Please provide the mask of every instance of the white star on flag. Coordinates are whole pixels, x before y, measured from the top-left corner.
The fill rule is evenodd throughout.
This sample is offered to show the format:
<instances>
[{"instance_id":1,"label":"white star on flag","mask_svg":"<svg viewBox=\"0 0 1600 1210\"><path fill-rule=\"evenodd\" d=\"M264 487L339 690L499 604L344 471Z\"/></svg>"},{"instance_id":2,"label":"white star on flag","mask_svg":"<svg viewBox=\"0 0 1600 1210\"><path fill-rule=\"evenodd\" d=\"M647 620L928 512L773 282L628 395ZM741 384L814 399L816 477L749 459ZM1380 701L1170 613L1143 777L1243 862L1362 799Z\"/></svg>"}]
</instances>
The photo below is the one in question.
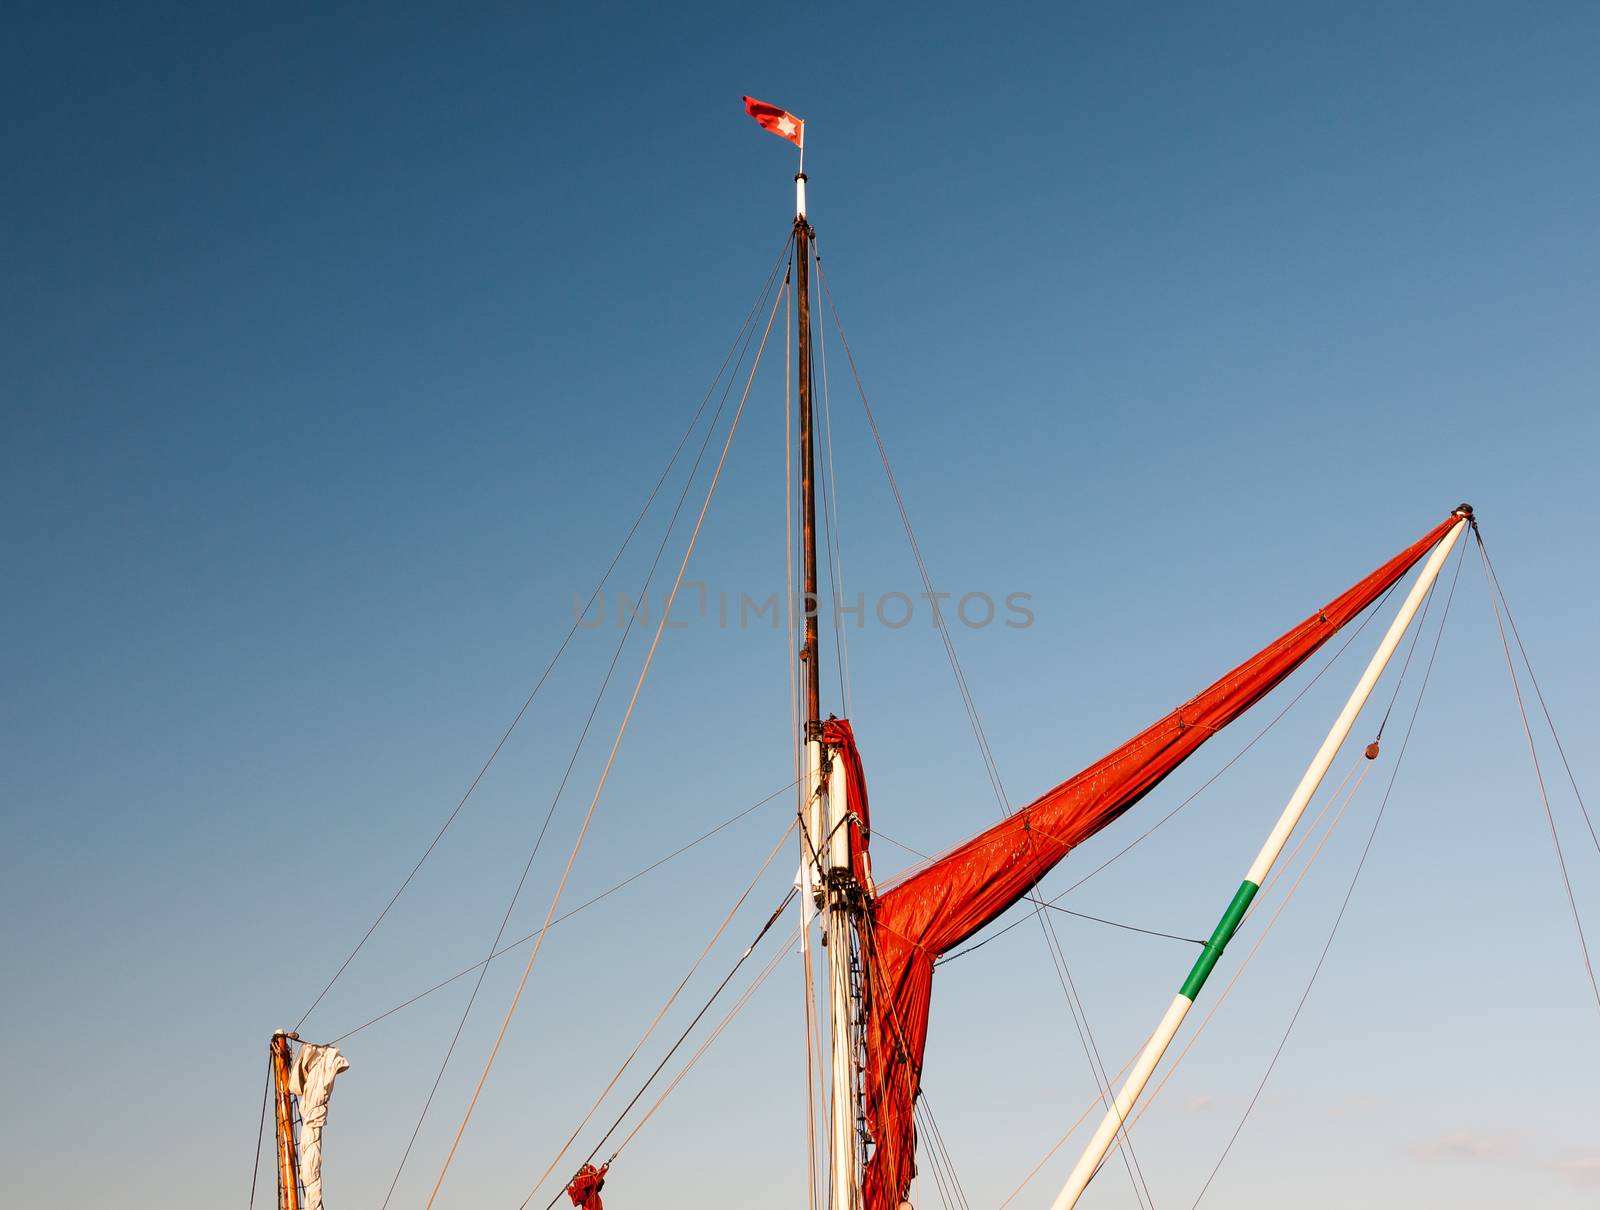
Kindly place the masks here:
<instances>
[{"instance_id":1,"label":"white star on flag","mask_svg":"<svg viewBox=\"0 0 1600 1210\"><path fill-rule=\"evenodd\" d=\"M747 113L765 129L798 146L803 148L804 132L804 121L778 107L746 96L745 101Z\"/></svg>"}]
</instances>

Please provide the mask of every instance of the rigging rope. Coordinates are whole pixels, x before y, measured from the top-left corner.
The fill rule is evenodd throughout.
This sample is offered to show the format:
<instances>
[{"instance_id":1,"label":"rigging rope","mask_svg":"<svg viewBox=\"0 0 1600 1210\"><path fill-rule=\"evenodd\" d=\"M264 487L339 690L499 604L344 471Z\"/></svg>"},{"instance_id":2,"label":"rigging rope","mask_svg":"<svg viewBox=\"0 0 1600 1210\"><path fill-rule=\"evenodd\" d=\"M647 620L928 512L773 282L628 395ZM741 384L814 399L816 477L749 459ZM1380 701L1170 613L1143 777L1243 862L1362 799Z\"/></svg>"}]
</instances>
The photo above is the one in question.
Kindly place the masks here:
<instances>
[{"instance_id":1,"label":"rigging rope","mask_svg":"<svg viewBox=\"0 0 1600 1210\"><path fill-rule=\"evenodd\" d=\"M730 1023L745 1007L755 992L777 968L788 954L788 947L800 933L797 929L790 932L785 942L746 988L706 1039L620 1143L606 1162L607 1166L613 1163L649 1119L679 1085ZM734 968L696 1017L697 1022L744 962L788 906L794 895L793 888L774 911L761 931L742 954ZM589 1155L585 1163L591 1162L621 1121L620 1116L618 1121ZM538 1191L537 1183L517 1209L525 1210ZM551 1210L560 1199L564 1189L560 1188L544 1210ZM674 1051L693 1028L693 1023L674 1046ZM660 1067L651 1075L650 1081L661 1071ZM639 1096L648 1088L648 1079ZM540 1184L548 1175L548 1171L540 1179Z\"/></svg>"},{"instance_id":2,"label":"rigging rope","mask_svg":"<svg viewBox=\"0 0 1600 1210\"><path fill-rule=\"evenodd\" d=\"M822 380L825 464L820 476L823 501L824 538L828 564L830 590L833 601L832 619L840 697L843 713L848 719L853 713L849 679L848 630L843 621L844 570L832 436L830 387L826 349L826 323L816 325ZM820 279L817 290L817 310L821 310ZM820 260L812 249L820 278Z\"/></svg>"},{"instance_id":3,"label":"rigging rope","mask_svg":"<svg viewBox=\"0 0 1600 1210\"><path fill-rule=\"evenodd\" d=\"M798 929L791 932L763 970L758 974L701 1045L618 1146L614 1156L621 1153L721 1035L727 1027L747 1005L752 997L789 954L789 946L799 935Z\"/></svg>"},{"instance_id":4,"label":"rigging rope","mask_svg":"<svg viewBox=\"0 0 1600 1210\"><path fill-rule=\"evenodd\" d=\"M631 542L695 428L741 342L748 348L747 332L789 250L792 234L784 242L759 293L667 463L622 542L552 657L460 799L395 892L290 1032L298 1031L356 957L410 884L465 806L530 707L563 654Z\"/></svg>"},{"instance_id":5,"label":"rigging rope","mask_svg":"<svg viewBox=\"0 0 1600 1210\"><path fill-rule=\"evenodd\" d=\"M933 614L933 619L945 651L1002 816L1009 817L1013 810L947 625L938 604L938 599L881 435L821 263L820 253L816 263L820 287L827 300L896 506ZM1097 1082L1101 1080L1104 1068L1086 1016L1080 1021L1080 1005L1075 1003L1074 988L1064 954L1036 891L1030 888L1025 897L1032 903L1060 982ZM1143 1180L1130 1140L1124 1158L1142 1208L1148 1195L1148 1187L1142 1197L1138 1192ZM1110 1089L1102 1085L1101 1092L1110 1105Z\"/></svg>"},{"instance_id":6,"label":"rigging rope","mask_svg":"<svg viewBox=\"0 0 1600 1210\"><path fill-rule=\"evenodd\" d=\"M1043 906L1060 913L1126 930L1203 946L1204 940L1139 927L1063 907L1055 900L1044 901ZM929 859L927 855L884 833L874 825L872 836L875 841L886 841L924 861Z\"/></svg>"},{"instance_id":7,"label":"rigging rope","mask_svg":"<svg viewBox=\"0 0 1600 1210\"><path fill-rule=\"evenodd\" d=\"M258 1125L258 1135L255 1152L255 1159L252 1174L249 1208L253 1210L259 1174L259 1165L270 1093L273 1081L273 1069L271 1056L269 1052L267 1075L263 1093L262 1104Z\"/></svg>"},{"instance_id":8,"label":"rigging rope","mask_svg":"<svg viewBox=\"0 0 1600 1210\"><path fill-rule=\"evenodd\" d=\"M1337 787L1302 834L1289 855L1270 876L1243 919L1248 922L1288 872L1334 806L1343 803L1283 899L1222 992L1213 1003L1163 1077L1132 1118L1136 1124L1153 1105L1232 992L1289 905L1354 800L1375 758L1358 756ZM1195 798L1233 765L1294 706L1350 645L1387 600L1392 587L1301 691L1221 769L1135 842L1143 839ZM1092 1101L1000 1206L1001 1210L1012 1202L1085 1121L1098 1103ZM1421 634L1434 595L1431 587L1398 680L1403 678ZM1132 847L1132 843L1063 892L1063 896L1098 873ZM1118 1074L1119 1080L1132 1066L1140 1052L1135 1051ZM1349 784L1359 768L1360 774L1353 787Z\"/></svg>"},{"instance_id":9,"label":"rigging rope","mask_svg":"<svg viewBox=\"0 0 1600 1210\"><path fill-rule=\"evenodd\" d=\"M1073 916L1077 918L1099 923L1120 929L1151 936L1179 941L1203 947L1207 943L1201 939L1149 929L1096 916L1063 907L1051 902L1045 902L1043 906L1053 911Z\"/></svg>"},{"instance_id":10,"label":"rigging rope","mask_svg":"<svg viewBox=\"0 0 1600 1210\"><path fill-rule=\"evenodd\" d=\"M1598 1008L1600 1008L1600 991L1566 861L1550 802L1549 797L1500 610L1482 541L1479 535L1478 543L1490 596L1512 686L1533 766L1542 804L1555 852L1570 912L1579 942L1585 971Z\"/></svg>"},{"instance_id":11,"label":"rigging rope","mask_svg":"<svg viewBox=\"0 0 1600 1210\"><path fill-rule=\"evenodd\" d=\"M1563 746L1517 628L1507 600L1479 531L1475 527L1474 531L1480 554L1487 568L1495 593L1499 599L1530 680L1566 772L1575 797L1597 851L1600 852L1600 838L1577 783L1576 778Z\"/></svg>"},{"instance_id":12,"label":"rigging rope","mask_svg":"<svg viewBox=\"0 0 1600 1210\"><path fill-rule=\"evenodd\" d=\"M478 966L478 975L467 1000L384 1200L382 1210L387 1209L486 977L489 963L499 946L561 799L638 617L637 611L630 610L627 619L535 840L488 950L489 955ZM722 410L720 405L707 430L706 435L639 590L638 599L644 601L664 552Z\"/></svg>"},{"instance_id":13,"label":"rigging rope","mask_svg":"<svg viewBox=\"0 0 1600 1210\"><path fill-rule=\"evenodd\" d=\"M552 920L549 927L554 928L600 902L640 878L702 843L788 791L792 783L768 795L712 829L623 879L590 899ZM411 1005L490 962L535 939L540 930L534 930L498 949L487 959L463 969L360 1025L334 1038L332 1044L337 1044Z\"/></svg>"},{"instance_id":14,"label":"rigging rope","mask_svg":"<svg viewBox=\"0 0 1600 1210\"><path fill-rule=\"evenodd\" d=\"M669 1011L777 856L796 825L791 822L747 886L740 894L713 934L627 1056L547 1167L534 1184L534 1191L553 1172L583 1129L588 1123ZM585 1162L595 1158L592 1152Z\"/></svg>"},{"instance_id":15,"label":"rigging rope","mask_svg":"<svg viewBox=\"0 0 1600 1210\"><path fill-rule=\"evenodd\" d=\"M1135 1125L1156 1102L1213 1018L1232 992L1293 899L1353 800L1360 781L1347 797L1345 791L1357 769L1371 767L1363 758L1358 757L1337 788L1329 797L1286 858L1263 886L1255 902L1264 903L1293 866L1310 840L1317 835L1323 821L1336 805L1340 809L1294 880L1289 889L1227 985L1189 1037L1185 1046L1156 1087L1143 1101L1133 1120ZM1003 1210L1016 1199L1102 1102L1097 1098L1090 1101L1081 1113L1001 1204L998 1210ZM1123 1079L1143 1050L1142 1044L1125 1062L1115 1078Z\"/></svg>"},{"instance_id":16,"label":"rigging rope","mask_svg":"<svg viewBox=\"0 0 1600 1210\"><path fill-rule=\"evenodd\" d=\"M1139 836L1046 902L1055 905L1134 849L1187 807L1224 775L1291 711L1343 654L1373 618L1379 614L1396 587L1392 585L1367 613L1343 642L1277 714L1225 763L1192 792ZM947 962L975 951L1021 924L1025 918L1019 918L979 941L942 957L938 963Z\"/></svg>"},{"instance_id":17,"label":"rigging rope","mask_svg":"<svg viewBox=\"0 0 1600 1210\"><path fill-rule=\"evenodd\" d=\"M1191 1207L1196 1210L1227 1158L1261 1096L1271 1076L1322 970L1351 901L1385 814L1424 699L1448 619L1465 554L1464 546L1459 556L1415 702L1383 796L1345 894L1318 959L1283 1034L1265 1071L1231 1136ZM1430 588L1429 604L1434 593ZM1423 626L1419 620L1418 635Z\"/></svg>"},{"instance_id":18,"label":"rigging rope","mask_svg":"<svg viewBox=\"0 0 1600 1210\"><path fill-rule=\"evenodd\" d=\"M479 1080L426 1205L431 1210L461 1140L540 952L544 937L583 844L650 669L692 556L735 436L776 315L777 303L775 299L748 378L670 593L665 602L654 635L589 806L548 909L545 921Z\"/></svg>"}]
</instances>

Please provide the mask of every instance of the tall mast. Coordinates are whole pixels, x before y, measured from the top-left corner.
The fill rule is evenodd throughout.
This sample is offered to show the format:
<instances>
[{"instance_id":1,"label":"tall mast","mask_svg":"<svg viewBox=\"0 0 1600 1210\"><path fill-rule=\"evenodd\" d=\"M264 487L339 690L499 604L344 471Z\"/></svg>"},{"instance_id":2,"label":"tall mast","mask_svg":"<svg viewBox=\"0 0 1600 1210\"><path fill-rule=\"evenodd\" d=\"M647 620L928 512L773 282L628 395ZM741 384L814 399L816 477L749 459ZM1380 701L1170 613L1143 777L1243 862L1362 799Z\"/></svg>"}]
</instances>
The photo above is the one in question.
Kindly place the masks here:
<instances>
[{"instance_id":1,"label":"tall mast","mask_svg":"<svg viewBox=\"0 0 1600 1210\"><path fill-rule=\"evenodd\" d=\"M272 1036L270 1047L271 1062L275 1093L276 1149L278 1168L279 1210L299 1210L298 1165L297 1149L293 1129L293 1100L289 1085L290 1053L289 1041L297 1035L280 1030Z\"/></svg>"},{"instance_id":2,"label":"tall mast","mask_svg":"<svg viewBox=\"0 0 1600 1210\"><path fill-rule=\"evenodd\" d=\"M857 1023L851 964L856 898L852 892L847 834L844 822L847 805L842 778L830 778L831 761L821 741L819 630L820 603L817 565L814 433L809 266L812 232L806 216L804 171L796 174L795 244L798 333L799 420L804 636L799 656L805 689L804 741L807 759L808 804L806 818L811 853L817 862L827 962L830 1033L830 1093L829 1100L830 1210L856 1210L858 1205L857 1102Z\"/></svg>"},{"instance_id":3,"label":"tall mast","mask_svg":"<svg viewBox=\"0 0 1600 1210\"><path fill-rule=\"evenodd\" d=\"M799 438L803 567L804 639L800 655L805 687L805 734L808 741L816 740L820 724L820 696L817 553L813 437L812 372L809 266L811 231L805 212L805 173L796 174L796 205L795 232L798 334Z\"/></svg>"}]
</instances>

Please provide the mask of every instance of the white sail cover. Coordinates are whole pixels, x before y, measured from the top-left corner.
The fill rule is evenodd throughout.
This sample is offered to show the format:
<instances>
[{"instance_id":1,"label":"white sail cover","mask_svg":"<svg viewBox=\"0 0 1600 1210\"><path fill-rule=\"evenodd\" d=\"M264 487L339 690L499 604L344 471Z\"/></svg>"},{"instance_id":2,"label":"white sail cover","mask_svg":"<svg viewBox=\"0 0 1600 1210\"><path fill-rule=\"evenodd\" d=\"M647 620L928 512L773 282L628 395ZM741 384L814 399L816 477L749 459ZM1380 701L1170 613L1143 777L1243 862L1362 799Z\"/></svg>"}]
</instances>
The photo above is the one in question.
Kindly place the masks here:
<instances>
[{"instance_id":1,"label":"white sail cover","mask_svg":"<svg viewBox=\"0 0 1600 1210\"><path fill-rule=\"evenodd\" d=\"M328 1104L335 1078L349 1067L348 1060L332 1045L301 1044L289 1073L289 1089L298 1099L302 1123L299 1143L298 1176L304 1190L303 1210L323 1210L321 1171L321 1137L328 1113Z\"/></svg>"}]
</instances>

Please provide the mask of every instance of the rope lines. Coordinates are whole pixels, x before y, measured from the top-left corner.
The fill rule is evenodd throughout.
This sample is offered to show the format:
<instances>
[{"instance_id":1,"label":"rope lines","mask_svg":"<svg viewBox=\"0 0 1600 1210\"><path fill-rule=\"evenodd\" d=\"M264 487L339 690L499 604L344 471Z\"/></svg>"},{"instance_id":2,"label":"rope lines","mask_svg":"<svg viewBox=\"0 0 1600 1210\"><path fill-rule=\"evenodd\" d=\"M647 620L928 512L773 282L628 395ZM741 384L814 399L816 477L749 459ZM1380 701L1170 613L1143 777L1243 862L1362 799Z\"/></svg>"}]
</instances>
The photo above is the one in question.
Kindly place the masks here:
<instances>
[{"instance_id":1,"label":"rope lines","mask_svg":"<svg viewBox=\"0 0 1600 1210\"><path fill-rule=\"evenodd\" d=\"M920 1114L923 1134L929 1140L930 1166L943 1203L951 1210L969 1210L970 1204L960 1183L948 1148L934 1114L925 1089L912 1107L915 1114Z\"/></svg>"},{"instance_id":2,"label":"rope lines","mask_svg":"<svg viewBox=\"0 0 1600 1210\"><path fill-rule=\"evenodd\" d=\"M1363 758L1359 758L1324 804L1286 859L1271 876L1256 899L1255 904L1264 903L1298 859L1311 839L1317 835L1325 818L1337 806L1338 812L1292 883L1289 889L1227 985L1190 1035L1186 1044L1152 1092L1144 1098L1132 1120L1136 1124L1154 1105L1213 1018L1232 992L1294 897L1350 805L1361 783L1345 795L1358 766L1364 770L1371 767ZM1011 1204L1102 1103L1098 1098L1090 1101L1079 1116L1000 1205L999 1210ZM1117 1073L1116 1080L1124 1078L1143 1049L1142 1043Z\"/></svg>"},{"instance_id":3,"label":"rope lines","mask_svg":"<svg viewBox=\"0 0 1600 1210\"><path fill-rule=\"evenodd\" d=\"M697 837L625 878L581 904L551 921L550 927L554 928L619 891L628 885L702 843L788 791L792 786L786 785ZM535 930L497 949L490 957L463 969L333 1039L333 1044L339 1043L413 1004L498 958L535 939L540 931Z\"/></svg>"},{"instance_id":4,"label":"rope lines","mask_svg":"<svg viewBox=\"0 0 1600 1210\"><path fill-rule=\"evenodd\" d=\"M253 1164L249 1208L253 1210L259 1173L259 1169L269 1098L273 1080L273 1070L269 1051L269 1061L258 1125L258 1136L255 1151L255 1160Z\"/></svg>"},{"instance_id":5,"label":"rope lines","mask_svg":"<svg viewBox=\"0 0 1600 1210\"><path fill-rule=\"evenodd\" d=\"M488 950L489 956L477 965L478 974L437 1072L384 1200L382 1210L387 1208L484 982L490 961L499 947L554 815L592 726L638 615L636 611L630 611L627 619L543 821ZM644 600L706 447L703 443L640 589L638 600ZM715 430L716 416L706 434L707 443Z\"/></svg>"},{"instance_id":6,"label":"rope lines","mask_svg":"<svg viewBox=\"0 0 1600 1210\"><path fill-rule=\"evenodd\" d=\"M950 633L938 605L939 597L936 593L874 415L818 255L817 265L820 288L827 300L889 486L928 600L933 608L933 618L1001 814L1008 818L1012 813L1008 796ZM1110 1088L1103 1082L1104 1066L1069 970L1064 953L1035 890L1029 890L1027 897L1032 904L1065 997L1102 1095L1110 1106ZM1149 1197L1147 1185L1141 1196L1140 1187L1144 1183L1130 1140L1123 1157L1142 1208Z\"/></svg>"},{"instance_id":7,"label":"rope lines","mask_svg":"<svg viewBox=\"0 0 1600 1210\"><path fill-rule=\"evenodd\" d=\"M1312 972L1262 1077L1221 1154L1192 1204L1191 1210L1199 1206L1226 1160L1267 1085L1322 970L1352 899L1384 817L1424 699L1449 615L1465 554L1464 547L1457 559L1455 570L1405 733L1382 798L1342 901ZM1426 620L1426 612L1418 624L1418 636ZM1431 604L1434 593L1431 589L1425 611Z\"/></svg>"},{"instance_id":8,"label":"rope lines","mask_svg":"<svg viewBox=\"0 0 1600 1210\"><path fill-rule=\"evenodd\" d=\"M1362 755L1354 761L1344 777L1302 834L1287 857L1269 877L1244 919L1248 921L1292 868L1331 810L1338 804L1338 811L1269 920L1224 989L1192 1032L1179 1055L1168 1067L1161 1080L1132 1117L1136 1124L1152 1106L1183 1063L1203 1032L1228 998L1282 916L1339 825L1362 785L1371 766L1371 762ZM1387 600L1387 592L1384 597L1299 693L1221 769L1182 803L1141 837L1147 836L1217 779L1286 714L1339 657ZM1087 1119L1096 1104L1092 1102L1046 1153L1001 1205L1002 1210L1021 1193L1045 1165ZM1402 679L1421 634L1434 595L1431 589L1421 619L1413 632L1412 643L1401 670ZM1073 886L1078 886L1126 852L1125 848ZM1141 1047L1124 1065L1118 1079L1133 1066Z\"/></svg>"},{"instance_id":9,"label":"rope lines","mask_svg":"<svg viewBox=\"0 0 1600 1210\"><path fill-rule=\"evenodd\" d=\"M966 712L995 795L1003 814L1011 814L1007 795L952 640L937 603L932 581L915 535L904 500L888 458L886 447L869 402L824 271L819 254L817 258L818 279L835 323L880 460L924 587L934 608L934 618Z\"/></svg>"},{"instance_id":10,"label":"rope lines","mask_svg":"<svg viewBox=\"0 0 1600 1210\"><path fill-rule=\"evenodd\" d=\"M844 569L841 526L839 521L838 492L833 450L830 390L826 344L826 323L816 325L822 383L825 472L820 476L823 498L823 518L831 594L833 599L833 629L842 708L847 718L853 714L849 672L848 629L843 623ZM820 259L812 246L819 279L817 309L821 310Z\"/></svg>"},{"instance_id":11,"label":"rope lines","mask_svg":"<svg viewBox=\"0 0 1600 1210\"><path fill-rule=\"evenodd\" d=\"M792 235L785 240L759 292L721 364L645 502L611 560L538 679L451 812L383 908L304 1013L291 1032L298 1032L386 917L457 818L541 690L638 531L709 402L737 350L748 347L753 321L788 253Z\"/></svg>"},{"instance_id":12,"label":"rope lines","mask_svg":"<svg viewBox=\"0 0 1600 1210\"><path fill-rule=\"evenodd\" d=\"M583 844L649 672L703 526L735 436L777 312L778 300L775 299L748 377L672 587L665 602L655 632L590 803L554 893L544 923L473 1094L426 1205L431 1209L461 1140L538 957L549 926Z\"/></svg>"},{"instance_id":13,"label":"rope lines","mask_svg":"<svg viewBox=\"0 0 1600 1210\"><path fill-rule=\"evenodd\" d=\"M1596 1004L1600 1009L1600 985L1597 980L1566 860L1551 806L1549 796L1501 613L1501 602L1480 534L1478 545L1507 667L1533 766L1541 801L1554 848L1570 912L1579 942L1584 967ZM1585 807L1584 815L1587 822L1588 815Z\"/></svg>"},{"instance_id":14,"label":"rope lines","mask_svg":"<svg viewBox=\"0 0 1600 1210\"><path fill-rule=\"evenodd\" d=\"M675 1077L657 1097L641 1118L618 1145L614 1156L620 1154L676 1089L729 1025L748 1004L754 995L789 954L789 947L800 934L795 929L769 960L767 966L755 976L744 991ZM774 916L774 920L788 904L787 899Z\"/></svg>"},{"instance_id":15,"label":"rope lines","mask_svg":"<svg viewBox=\"0 0 1600 1210\"><path fill-rule=\"evenodd\" d=\"M1087 873L1046 902L1055 905L1120 859L1148 838L1192 803L1235 765L1303 699L1310 690L1339 659L1375 616L1379 614L1396 586L1391 586L1342 643L1278 713L1202 784L1142 833ZM1022 924L1025 918L1019 918L969 946L946 955L939 960L941 964L973 952Z\"/></svg>"},{"instance_id":16,"label":"rope lines","mask_svg":"<svg viewBox=\"0 0 1600 1210\"><path fill-rule=\"evenodd\" d=\"M1478 548L1508 624L1544 717L1559 754L1575 797L1597 851L1600 852L1600 838L1578 786L1575 776L1546 703L1502 588L1479 531L1474 527Z\"/></svg>"},{"instance_id":17,"label":"rope lines","mask_svg":"<svg viewBox=\"0 0 1600 1210\"><path fill-rule=\"evenodd\" d=\"M534 1192L558 1165L578 1136L619 1081L705 960L787 841L796 824L791 823L723 919L684 975L572 1133L534 1184ZM534 1195L531 1191L523 1206ZM591 1153L586 1162L595 1156Z\"/></svg>"}]
</instances>

